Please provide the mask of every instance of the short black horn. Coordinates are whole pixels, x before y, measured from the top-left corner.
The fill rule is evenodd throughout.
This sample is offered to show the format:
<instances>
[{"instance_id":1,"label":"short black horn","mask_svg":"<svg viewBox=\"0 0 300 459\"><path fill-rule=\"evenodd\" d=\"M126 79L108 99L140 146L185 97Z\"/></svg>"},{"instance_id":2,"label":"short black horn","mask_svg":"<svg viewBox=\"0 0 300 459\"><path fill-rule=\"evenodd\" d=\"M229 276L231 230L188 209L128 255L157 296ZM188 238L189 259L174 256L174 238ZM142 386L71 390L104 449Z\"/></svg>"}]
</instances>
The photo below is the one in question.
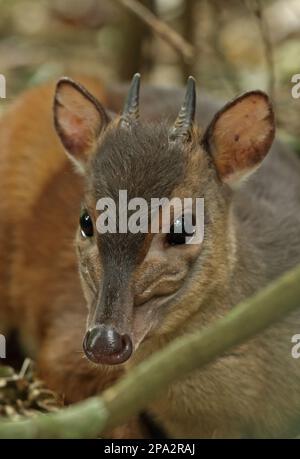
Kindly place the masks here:
<instances>
[{"instance_id":1,"label":"short black horn","mask_svg":"<svg viewBox=\"0 0 300 459\"><path fill-rule=\"evenodd\" d=\"M189 139L190 137L191 131L195 117L196 99L196 85L195 80L191 75L188 79L187 84L185 98L184 102L181 108L177 118L173 126L170 130L169 135L169 140L174 141L178 139Z\"/></svg>"},{"instance_id":2,"label":"short black horn","mask_svg":"<svg viewBox=\"0 0 300 459\"><path fill-rule=\"evenodd\" d=\"M127 97L121 117L120 122L122 127L129 127L132 122L136 122L139 118L139 101L140 79L141 77L139 73L137 73L133 76Z\"/></svg>"}]
</instances>

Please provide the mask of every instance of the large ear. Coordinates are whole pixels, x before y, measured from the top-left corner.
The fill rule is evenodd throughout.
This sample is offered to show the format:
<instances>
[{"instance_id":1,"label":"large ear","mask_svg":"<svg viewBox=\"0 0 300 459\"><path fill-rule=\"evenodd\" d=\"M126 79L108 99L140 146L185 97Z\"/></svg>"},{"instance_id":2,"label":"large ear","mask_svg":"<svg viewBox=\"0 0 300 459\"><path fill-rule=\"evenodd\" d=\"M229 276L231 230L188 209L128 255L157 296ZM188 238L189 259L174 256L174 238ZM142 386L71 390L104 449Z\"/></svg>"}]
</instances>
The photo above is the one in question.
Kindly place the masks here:
<instances>
[{"instance_id":1,"label":"large ear","mask_svg":"<svg viewBox=\"0 0 300 459\"><path fill-rule=\"evenodd\" d=\"M109 122L109 118L101 104L81 85L66 77L62 77L58 82L56 88L54 102L54 121L56 130L68 155L80 170L84 170L84 165L95 146L101 132Z\"/></svg>"},{"instance_id":2,"label":"large ear","mask_svg":"<svg viewBox=\"0 0 300 459\"><path fill-rule=\"evenodd\" d=\"M261 91L257 90L246 93L225 105L216 115L209 126L203 138L203 146L213 157L219 175L222 180L232 186L236 185L255 170L260 164L266 155L273 141L275 130L275 126L274 115L271 103L267 95Z\"/></svg>"}]
</instances>

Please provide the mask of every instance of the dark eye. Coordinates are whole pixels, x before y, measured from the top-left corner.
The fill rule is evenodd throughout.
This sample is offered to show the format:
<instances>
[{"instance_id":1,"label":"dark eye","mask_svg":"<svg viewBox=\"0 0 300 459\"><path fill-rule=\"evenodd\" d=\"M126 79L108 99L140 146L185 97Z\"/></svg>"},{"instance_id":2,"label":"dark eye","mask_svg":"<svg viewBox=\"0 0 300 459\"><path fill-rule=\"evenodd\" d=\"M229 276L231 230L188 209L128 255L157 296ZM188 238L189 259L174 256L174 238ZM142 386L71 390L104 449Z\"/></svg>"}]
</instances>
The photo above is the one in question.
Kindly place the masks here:
<instances>
[{"instance_id":1,"label":"dark eye","mask_svg":"<svg viewBox=\"0 0 300 459\"><path fill-rule=\"evenodd\" d=\"M80 220L81 235L85 238L92 237L94 232L92 220L88 213L86 211L81 215Z\"/></svg>"},{"instance_id":2,"label":"dark eye","mask_svg":"<svg viewBox=\"0 0 300 459\"><path fill-rule=\"evenodd\" d=\"M185 244L186 242L186 238L193 236L193 232L191 233L186 232L185 227L184 221L184 217L182 215L180 218L176 219L170 228L170 231L166 236L167 243L170 245L176 245Z\"/></svg>"}]
</instances>

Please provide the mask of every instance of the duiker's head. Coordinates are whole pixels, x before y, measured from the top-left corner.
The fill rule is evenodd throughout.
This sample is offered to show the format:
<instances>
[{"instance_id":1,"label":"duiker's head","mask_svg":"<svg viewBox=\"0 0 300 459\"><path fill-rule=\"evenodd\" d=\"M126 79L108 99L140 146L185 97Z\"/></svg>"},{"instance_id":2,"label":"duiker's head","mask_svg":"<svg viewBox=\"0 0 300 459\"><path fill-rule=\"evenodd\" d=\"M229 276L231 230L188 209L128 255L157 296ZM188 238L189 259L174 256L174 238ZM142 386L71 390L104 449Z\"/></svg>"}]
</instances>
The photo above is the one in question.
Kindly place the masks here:
<instances>
[{"instance_id":1,"label":"duiker's head","mask_svg":"<svg viewBox=\"0 0 300 459\"><path fill-rule=\"evenodd\" d=\"M228 104L218 112L203 135L195 123L195 82L189 77L184 103L172 128L164 122L151 124L139 119L139 75L134 76L122 116L110 117L98 101L81 86L66 78L61 79L57 85L54 107L55 125L59 136L69 156L85 179L86 184L76 241L81 279L88 306L87 332L84 341L85 354L95 363L116 364L125 362L144 339L174 331L192 314L197 310L218 284L225 282L230 263L230 223L229 212L232 188L259 166L271 145L274 134L274 122L272 108L266 95L259 91L246 93ZM190 198L189 205L182 210L179 206L170 209L170 224L165 234L162 208L152 215L151 209L141 211L138 218L133 216L134 206L125 214L119 202L119 190L127 190L127 199L142 198L149 205L152 198L178 198L180 203L186 198ZM111 222L115 232L100 232L98 222L107 209L96 204L101 198L109 198L115 205L115 222ZM204 198L204 240L201 236L202 225L186 229L185 220L196 220L196 198ZM148 222L147 232L128 231L130 217ZM161 232L152 232L149 222L156 219ZM128 224L127 232L121 229L120 218Z\"/></svg>"}]
</instances>

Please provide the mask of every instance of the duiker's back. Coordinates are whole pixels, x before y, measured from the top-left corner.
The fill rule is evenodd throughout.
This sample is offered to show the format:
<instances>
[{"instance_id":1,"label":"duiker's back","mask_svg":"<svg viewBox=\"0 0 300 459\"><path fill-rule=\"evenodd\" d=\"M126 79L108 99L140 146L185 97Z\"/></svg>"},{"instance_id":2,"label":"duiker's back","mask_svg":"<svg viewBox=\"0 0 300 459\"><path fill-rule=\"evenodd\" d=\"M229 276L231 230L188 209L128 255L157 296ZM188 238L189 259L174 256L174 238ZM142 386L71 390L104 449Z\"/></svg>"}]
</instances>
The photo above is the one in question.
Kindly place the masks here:
<instances>
[{"instance_id":1,"label":"duiker's back","mask_svg":"<svg viewBox=\"0 0 300 459\"><path fill-rule=\"evenodd\" d=\"M260 252L257 255L263 280L269 281L291 268L300 262L300 236L299 232L300 222L300 159L281 140L275 139L270 151L260 168L236 191L234 207L243 237L243 243L248 244Z\"/></svg>"}]
</instances>

